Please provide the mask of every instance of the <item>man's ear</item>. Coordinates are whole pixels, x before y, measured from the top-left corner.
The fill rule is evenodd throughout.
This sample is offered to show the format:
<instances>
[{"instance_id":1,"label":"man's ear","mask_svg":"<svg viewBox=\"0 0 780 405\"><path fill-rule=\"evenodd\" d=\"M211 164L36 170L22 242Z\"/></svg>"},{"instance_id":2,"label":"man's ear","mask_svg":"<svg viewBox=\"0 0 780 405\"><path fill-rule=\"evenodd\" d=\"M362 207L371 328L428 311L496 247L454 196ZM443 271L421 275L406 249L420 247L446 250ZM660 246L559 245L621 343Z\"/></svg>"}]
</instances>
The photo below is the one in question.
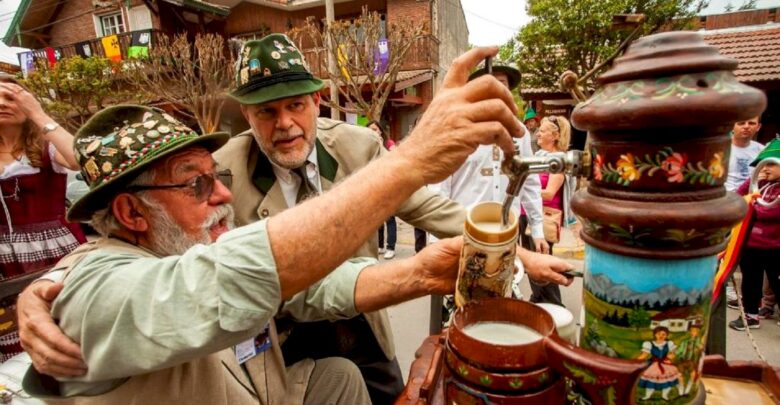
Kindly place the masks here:
<instances>
[{"instance_id":1,"label":"man's ear","mask_svg":"<svg viewBox=\"0 0 780 405\"><path fill-rule=\"evenodd\" d=\"M149 228L149 223L146 216L147 209L136 196L129 193L122 193L115 197L111 204L111 209L118 222L126 229L137 232L146 232Z\"/></svg>"}]
</instances>

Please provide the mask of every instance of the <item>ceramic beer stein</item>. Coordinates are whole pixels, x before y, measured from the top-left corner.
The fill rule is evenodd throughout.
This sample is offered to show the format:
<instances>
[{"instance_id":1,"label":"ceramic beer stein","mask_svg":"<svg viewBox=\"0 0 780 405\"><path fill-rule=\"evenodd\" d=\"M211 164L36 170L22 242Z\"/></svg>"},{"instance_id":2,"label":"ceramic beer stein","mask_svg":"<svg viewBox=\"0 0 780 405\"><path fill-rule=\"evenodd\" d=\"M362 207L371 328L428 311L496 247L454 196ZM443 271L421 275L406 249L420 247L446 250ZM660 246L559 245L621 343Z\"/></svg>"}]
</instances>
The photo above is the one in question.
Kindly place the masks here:
<instances>
[{"instance_id":1,"label":"ceramic beer stein","mask_svg":"<svg viewBox=\"0 0 780 405\"><path fill-rule=\"evenodd\" d=\"M464 237L460 260L459 274L456 287L455 300L456 306L460 307L474 299L494 297L509 297L511 293L511 284L513 279L515 258L518 234L518 219L514 213L510 213L510 219L507 227L502 227L501 220L501 204L496 202L484 202L476 205L468 211L464 229Z\"/></svg>"}]
</instances>

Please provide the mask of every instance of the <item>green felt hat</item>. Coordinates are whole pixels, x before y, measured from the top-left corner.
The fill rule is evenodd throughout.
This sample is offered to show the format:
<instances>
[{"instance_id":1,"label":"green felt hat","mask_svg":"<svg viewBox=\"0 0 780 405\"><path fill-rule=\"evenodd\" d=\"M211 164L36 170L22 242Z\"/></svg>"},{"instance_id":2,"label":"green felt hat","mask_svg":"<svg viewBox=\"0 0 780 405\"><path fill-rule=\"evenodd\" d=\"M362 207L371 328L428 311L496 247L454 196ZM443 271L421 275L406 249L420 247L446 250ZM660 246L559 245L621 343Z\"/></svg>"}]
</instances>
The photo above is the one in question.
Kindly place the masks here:
<instances>
[{"instance_id":1,"label":"green felt hat","mask_svg":"<svg viewBox=\"0 0 780 405\"><path fill-rule=\"evenodd\" d=\"M230 96L242 104L259 104L279 99L313 93L319 91L324 85L323 81L312 75L301 52L285 34L271 34L259 40L248 41L243 45L238 57L235 87Z\"/></svg>"},{"instance_id":2,"label":"green felt hat","mask_svg":"<svg viewBox=\"0 0 780 405\"><path fill-rule=\"evenodd\" d=\"M753 162L751 162L750 166L755 166L761 161L767 158L771 158L780 159L780 139L775 138L769 143L766 146L757 156Z\"/></svg>"},{"instance_id":3,"label":"green felt hat","mask_svg":"<svg viewBox=\"0 0 780 405\"><path fill-rule=\"evenodd\" d=\"M138 105L117 105L100 110L74 135L74 152L84 178L89 187L89 192L73 204L66 215L68 219L74 221L88 221L94 212L107 207L114 195L141 173L147 166L163 157L190 147L197 146L205 148L210 152L217 150L229 140L229 134L222 132L200 135L162 110Z\"/></svg>"},{"instance_id":4,"label":"green felt hat","mask_svg":"<svg viewBox=\"0 0 780 405\"><path fill-rule=\"evenodd\" d=\"M519 85L521 77L520 71L516 68L508 64L505 64L498 62L492 66L492 70L494 73L499 72L506 74L507 76L510 90L513 90ZM468 79L470 81L487 73L487 71L485 67L477 70L470 75Z\"/></svg>"},{"instance_id":5,"label":"green felt hat","mask_svg":"<svg viewBox=\"0 0 780 405\"><path fill-rule=\"evenodd\" d=\"M535 110L531 107L529 107L526 111L523 120L523 122L527 121L531 119L538 119Z\"/></svg>"}]
</instances>

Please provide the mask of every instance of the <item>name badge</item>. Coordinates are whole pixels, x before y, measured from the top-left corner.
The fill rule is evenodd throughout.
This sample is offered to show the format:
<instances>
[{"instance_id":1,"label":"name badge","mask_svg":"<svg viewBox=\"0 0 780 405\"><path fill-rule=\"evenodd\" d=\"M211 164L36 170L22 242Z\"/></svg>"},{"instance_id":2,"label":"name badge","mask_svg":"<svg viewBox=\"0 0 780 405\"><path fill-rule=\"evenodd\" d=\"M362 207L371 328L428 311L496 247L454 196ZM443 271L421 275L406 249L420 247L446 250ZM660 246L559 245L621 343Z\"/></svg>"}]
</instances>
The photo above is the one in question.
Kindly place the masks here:
<instances>
[{"instance_id":1,"label":"name badge","mask_svg":"<svg viewBox=\"0 0 780 405\"><path fill-rule=\"evenodd\" d=\"M269 325L266 326L263 332L255 337L240 343L234 347L235 354L238 362L242 364L267 350L271 347L271 341L269 333Z\"/></svg>"}]
</instances>

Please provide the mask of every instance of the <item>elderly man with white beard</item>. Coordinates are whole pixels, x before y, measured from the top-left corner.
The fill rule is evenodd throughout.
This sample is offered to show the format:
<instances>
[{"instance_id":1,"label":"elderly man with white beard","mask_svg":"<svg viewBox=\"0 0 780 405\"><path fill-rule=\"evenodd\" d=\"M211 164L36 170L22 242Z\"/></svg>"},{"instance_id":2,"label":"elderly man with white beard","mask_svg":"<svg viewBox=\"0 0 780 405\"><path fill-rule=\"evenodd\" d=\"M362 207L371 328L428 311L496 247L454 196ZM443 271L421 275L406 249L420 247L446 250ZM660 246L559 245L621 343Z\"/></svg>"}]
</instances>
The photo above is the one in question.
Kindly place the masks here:
<instances>
[{"instance_id":1,"label":"elderly man with white beard","mask_svg":"<svg viewBox=\"0 0 780 405\"><path fill-rule=\"evenodd\" d=\"M74 220L92 219L103 236L66 257L55 267L65 271L64 286L51 308L63 331L82 347L86 373L51 385L32 368L25 378L27 392L75 398L75 403L207 403L211 404L368 403L367 391L354 365L343 359L304 360L284 367L272 317L282 313L297 319L341 319L431 293L440 294L453 291L461 240L445 240L408 259L376 266L374 259L359 258L344 262L392 211L423 185L439 181L454 171L479 144L498 143L505 151L512 152L511 135L520 135L511 94L492 78L465 83L468 70L484 57L496 55L497 49L476 48L455 61L440 91L409 140L395 151L375 160L320 196L267 219L230 231L232 195L222 182L230 182L229 173L219 172L209 153L228 140L225 134L198 135L162 111L138 106L115 106L98 113L78 132L73 145L91 191L72 206L68 214ZM59 353L33 351L31 355L44 369ZM21 298L36 294L35 287Z\"/></svg>"}]
</instances>

